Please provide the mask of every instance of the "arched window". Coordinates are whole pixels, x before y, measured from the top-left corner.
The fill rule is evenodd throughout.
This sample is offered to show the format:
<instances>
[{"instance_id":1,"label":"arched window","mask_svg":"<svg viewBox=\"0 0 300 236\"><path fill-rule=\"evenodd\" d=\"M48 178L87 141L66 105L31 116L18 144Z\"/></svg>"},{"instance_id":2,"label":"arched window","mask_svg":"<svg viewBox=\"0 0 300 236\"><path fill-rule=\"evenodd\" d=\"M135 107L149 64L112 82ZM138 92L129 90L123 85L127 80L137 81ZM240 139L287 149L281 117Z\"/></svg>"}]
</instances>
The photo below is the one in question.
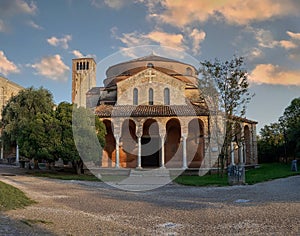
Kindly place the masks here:
<instances>
[{"instance_id":1,"label":"arched window","mask_svg":"<svg viewBox=\"0 0 300 236\"><path fill-rule=\"evenodd\" d=\"M148 63L147 66L149 68L153 68L154 67L153 63Z\"/></svg>"},{"instance_id":2,"label":"arched window","mask_svg":"<svg viewBox=\"0 0 300 236\"><path fill-rule=\"evenodd\" d=\"M192 74L192 69L189 67L187 67L186 70L186 75L187 75L191 76Z\"/></svg>"},{"instance_id":3,"label":"arched window","mask_svg":"<svg viewBox=\"0 0 300 236\"><path fill-rule=\"evenodd\" d=\"M80 62L80 70L82 70L82 62Z\"/></svg>"},{"instance_id":4,"label":"arched window","mask_svg":"<svg viewBox=\"0 0 300 236\"><path fill-rule=\"evenodd\" d=\"M136 88L134 88L133 93L133 105L138 105L138 89Z\"/></svg>"},{"instance_id":5,"label":"arched window","mask_svg":"<svg viewBox=\"0 0 300 236\"><path fill-rule=\"evenodd\" d=\"M154 94L152 93L154 93L152 88L150 88L149 91L149 105L153 105L153 100Z\"/></svg>"},{"instance_id":6,"label":"arched window","mask_svg":"<svg viewBox=\"0 0 300 236\"><path fill-rule=\"evenodd\" d=\"M170 105L170 92L169 88L165 88L164 91L164 105Z\"/></svg>"},{"instance_id":7,"label":"arched window","mask_svg":"<svg viewBox=\"0 0 300 236\"><path fill-rule=\"evenodd\" d=\"M83 62L83 70L85 70L85 62Z\"/></svg>"},{"instance_id":8,"label":"arched window","mask_svg":"<svg viewBox=\"0 0 300 236\"><path fill-rule=\"evenodd\" d=\"M89 70L89 62L87 62L86 65L86 69Z\"/></svg>"},{"instance_id":9,"label":"arched window","mask_svg":"<svg viewBox=\"0 0 300 236\"><path fill-rule=\"evenodd\" d=\"M79 62L77 62L76 65L76 69L79 70Z\"/></svg>"}]
</instances>

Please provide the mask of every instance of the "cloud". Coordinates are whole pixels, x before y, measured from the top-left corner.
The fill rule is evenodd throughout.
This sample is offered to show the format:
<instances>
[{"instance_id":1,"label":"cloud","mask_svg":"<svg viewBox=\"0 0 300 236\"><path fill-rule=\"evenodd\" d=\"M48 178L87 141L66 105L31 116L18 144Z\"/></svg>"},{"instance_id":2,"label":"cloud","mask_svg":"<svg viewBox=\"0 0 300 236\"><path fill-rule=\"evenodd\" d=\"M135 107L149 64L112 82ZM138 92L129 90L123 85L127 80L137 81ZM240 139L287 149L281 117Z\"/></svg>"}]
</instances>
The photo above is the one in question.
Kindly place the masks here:
<instances>
[{"instance_id":1,"label":"cloud","mask_svg":"<svg viewBox=\"0 0 300 236\"><path fill-rule=\"evenodd\" d=\"M300 86L300 70L289 70L285 68L281 67L277 65L267 64L258 64L254 69L249 76L249 81L253 83L262 84L286 85L288 86L291 85L295 85Z\"/></svg>"},{"instance_id":2,"label":"cloud","mask_svg":"<svg viewBox=\"0 0 300 236\"><path fill-rule=\"evenodd\" d=\"M103 8L101 7L107 6L113 9L119 10L120 9L131 2L130 0L103 0L105 1L101 0L92 0L91 2L92 6L94 6L98 8Z\"/></svg>"},{"instance_id":3,"label":"cloud","mask_svg":"<svg viewBox=\"0 0 300 236\"><path fill-rule=\"evenodd\" d=\"M155 19L159 22L167 23L178 27L182 27L198 22L204 22L211 18L225 20L228 24L246 25L252 22L256 22L263 21L279 17L293 15L299 15L299 3L295 0L286 0L283 5L281 0L234 0L228 1L224 0L216 1L206 1L192 0L188 1L182 0L166 0L162 1L152 0L139 0L148 6L150 17Z\"/></svg>"},{"instance_id":4,"label":"cloud","mask_svg":"<svg viewBox=\"0 0 300 236\"><path fill-rule=\"evenodd\" d=\"M5 32L6 31L6 27L4 21L0 19L0 32Z\"/></svg>"},{"instance_id":5,"label":"cloud","mask_svg":"<svg viewBox=\"0 0 300 236\"><path fill-rule=\"evenodd\" d=\"M41 59L41 61L30 66L35 69L37 73L38 74L53 80L66 81L68 77L67 72L71 69L66 65L65 65L60 56L60 55L57 54L53 56L48 56Z\"/></svg>"},{"instance_id":6,"label":"cloud","mask_svg":"<svg viewBox=\"0 0 300 236\"><path fill-rule=\"evenodd\" d=\"M1 73L6 76L11 73L19 73L20 71L16 65L11 61L9 61L3 51L0 51L0 73Z\"/></svg>"},{"instance_id":7,"label":"cloud","mask_svg":"<svg viewBox=\"0 0 300 236\"><path fill-rule=\"evenodd\" d=\"M36 4L32 1L29 3L23 0L1 0L0 3L0 15L3 16L7 17L8 16L13 16L19 14L23 14L34 15L37 11L38 9Z\"/></svg>"},{"instance_id":8,"label":"cloud","mask_svg":"<svg viewBox=\"0 0 300 236\"><path fill-rule=\"evenodd\" d=\"M31 20L27 22L27 26L28 25L33 28L36 29L41 30L44 28L42 27L34 22L34 21Z\"/></svg>"},{"instance_id":9,"label":"cloud","mask_svg":"<svg viewBox=\"0 0 300 236\"><path fill-rule=\"evenodd\" d=\"M165 32L161 30L155 30L148 33L140 33L136 31L128 33L123 33L120 37L117 33L117 28L115 27L111 29L112 37L121 41L127 47L134 47L144 45L157 44L161 46L168 47L176 49L180 51L188 51L190 47L193 54L198 54L200 51L200 43L204 40L206 35L204 31L201 31L195 28L192 30L186 30L186 32L180 33L171 33Z\"/></svg>"},{"instance_id":10,"label":"cloud","mask_svg":"<svg viewBox=\"0 0 300 236\"><path fill-rule=\"evenodd\" d=\"M92 58L96 59L96 55L92 54L89 54L85 55L78 50L74 50L70 52L77 58Z\"/></svg>"},{"instance_id":11,"label":"cloud","mask_svg":"<svg viewBox=\"0 0 300 236\"><path fill-rule=\"evenodd\" d=\"M50 38L47 39L47 42L51 45L57 47L59 46L65 49L68 49L69 45L68 47L68 42L71 41L72 37L71 35L65 35L64 37L60 38L54 37L54 36Z\"/></svg>"},{"instance_id":12,"label":"cloud","mask_svg":"<svg viewBox=\"0 0 300 236\"><path fill-rule=\"evenodd\" d=\"M287 31L287 34L293 39L300 40L300 33L294 33L290 31Z\"/></svg>"},{"instance_id":13,"label":"cloud","mask_svg":"<svg viewBox=\"0 0 300 236\"><path fill-rule=\"evenodd\" d=\"M83 58L84 57L82 53L78 50L73 50L72 53L76 58Z\"/></svg>"},{"instance_id":14,"label":"cloud","mask_svg":"<svg viewBox=\"0 0 300 236\"><path fill-rule=\"evenodd\" d=\"M192 50L194 55L198 54L199 52L200 54L200 44L203 40L204 42L205 36L206 38L206 33L203 31L199 31L198 29L194 28L190 34L190 36L192 40Z\"/></svg>"}]
</instances>

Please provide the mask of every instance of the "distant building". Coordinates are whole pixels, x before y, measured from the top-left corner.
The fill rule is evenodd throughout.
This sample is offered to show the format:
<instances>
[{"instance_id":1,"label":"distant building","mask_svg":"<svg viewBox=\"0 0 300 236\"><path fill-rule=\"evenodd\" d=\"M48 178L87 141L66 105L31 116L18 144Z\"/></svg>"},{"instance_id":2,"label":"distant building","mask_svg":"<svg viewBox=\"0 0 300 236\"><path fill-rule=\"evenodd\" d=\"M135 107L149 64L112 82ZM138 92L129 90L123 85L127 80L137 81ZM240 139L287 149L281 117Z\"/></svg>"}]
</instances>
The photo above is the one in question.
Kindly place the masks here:
<instances>
[{"instance_id":1,"label":"distant building","mask_svg":"<svg viewBox=\"0 0 300 236\"><path fill-rule=\"evenodd\" d=\"M164 167L177 168L197 168L208 164L212 155L218 155L215 145L210 138L210 127L211 123L209 109L203 100L197 84L198 79L197 71L194 66L174 60L152 55L114 65L107 69L103 87L94 87L96 74L92 60L88 58L90 65L87 71L92 70L92 73L84 73L79 65L88 59L73 59L73 95L80 93L79 98L72 101L83 106L91 107L104 123L107 129L106 142L103 152L101 166L105 167L150 168ZM236 118L237 122L235 129L239 130L239 140L232 145L233 150L231 157L231 162L252 165L257 164L256 129L256 122L242 118ZM80 84L85 87L80 88Z\"/></svg>"},{"instance_id":2,"label":"distant building","mask_svg":"<svg viewBox=\"0 0 300 236\"><path fill-rule=\"evenodd\" d=\"M19 93L18 92L24 89L23 87L13 82L12 82L5 78L1 76L0 77L0 120L2 117L2 111L4 107L7 103L10 98L15 95Z\"/></svg>"}]
</instances>

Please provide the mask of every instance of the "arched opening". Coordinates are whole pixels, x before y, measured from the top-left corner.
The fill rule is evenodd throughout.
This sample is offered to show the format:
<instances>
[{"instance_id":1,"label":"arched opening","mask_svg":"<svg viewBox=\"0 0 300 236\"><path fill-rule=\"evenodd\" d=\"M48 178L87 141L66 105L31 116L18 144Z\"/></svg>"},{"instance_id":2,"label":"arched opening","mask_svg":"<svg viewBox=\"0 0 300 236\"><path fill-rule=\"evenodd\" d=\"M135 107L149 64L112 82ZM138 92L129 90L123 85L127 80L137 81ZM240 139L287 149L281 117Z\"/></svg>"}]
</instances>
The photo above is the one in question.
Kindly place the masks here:
<instances>
[{"instance_id":1,"label":"arched opening","mask_svg":"<svg viewBox=\"0 0 300 236\"><path fill-rule=\"evenodd\" d=\"M130 119L127 119L123 122L122 127L122 131L120 141L120 147L121 145L120 152L120 166L125 167L133 168L136 167L137 153L137 141L136 130L136 126L134 121Z\"/></svg>"},{"instance_id":2,"label":"arched opening","mask_svg":"<svg viewBox=\"0 0 300 236\"><path fill-rule=\"evenodd\" d=\"M170 105L170 92L169 88L165 88L164 91L164 105Z\"/></svg>"},{"instance_id":3,"label":"arched opening","mask_svg":"<svg viewBox=\"0 0 300 236\"><path fill-rule=\"evenodd\" d=\"M251 153L250 136L250 129L248 125L247 124L244 128L244 133L245 147L244 145L245 151L245 163L247 164L251 164Z\"/></svg>"},{"instance_id":4,"label":"arched opening","mask_svg":"<svg viewBox=\"0 0 300 236\"><path fill-rule=\"evenodd\" d=\"M138 105L138 90L139 89L135 88L133 90L133 105Z\"/></svg>"},{"instance_id":5,"label":"arched opening","mask_svg":"<svg viewBox=\"0 0 300 236\"><path fill-rule=\"evenodd\" d=\"M199 119L195 118L189 122L188 127L187 148L187 155L188 167L191 168L197 168L201 167L202 162L204 158L204 126L203 122Z\"/></svg>"},{"instance_id":6,"label":"arched opening","mask_svg":"<svg viewBox=\"0 0 300 236\"><path fill-rule=\"evenodd\" d=\"M81 69L85 70L85 62L83 62L83 68Z\"/></svg>"},{"instance_id":7,"label":"arched opening","mask_svg":"<svg viewBox=\"0 0 300 236\"><path fill-rule=\"evenodd\" d=\"M153 63L148 63L147 66L147 68L154 68L154 67Z\"/></svg>"},{"instance_id":8,"label":"arched opening","mask_svg":"<svg viewBox=\"0 0 300 236\"><path fill-rule=\"evenodd\" d=\"M178 168L182 167L182 146L180 145L181 135L181 126L179 120L173 118L168 121L166 125L166 130L165 151L165 162L167 167Z\"/></svg>"},{"instance_id":9,"label":"arched opening","mask_svg":"<svg viewBox=\"0 0 300 236\"><path fill-rule=\"evenodd\" d=\"M141 150L142 151L141 156L141 161L142 167L159 167L159 158L161 150L160 144L159 127L157 121L153 119L147 119L143 125L143 134L141 140L142 147Z\"/></svg>"},{"instance_id":10,"label":"arched opening","mask_svg":"<svg viewBox=\"0 0 300 236\"><path fill-rule=\"evenodd\" d=\"M105 137L105 147L103 148L102 163L102 167L113 167L115 162L115 153L116 141L113 132L113 125L111 121L109 120L104 120L103 122L106 128L106 133L107 133Z\"/></svg>"},{"instance_id":11,"label":"arched opening","mask_svg":"<svg viewBox=\"0 0 300 236\"><path fill-rule=\"evenodd\" d=\"M89 62L87 62L86 65L86 69L89 70Z\"/></svg>"},{"instance_id":12,"label":"arched opening","mask_svg":"<svg viewBox=\"0 0 300 236\"><path fill-rule=\"evenodd\" d=\"M234 162L235 164L239 163L243 156L243 153L239 152L240 147L241 149L242 141L241 135L242 130L240 125L239 123L235 123L234 134Z\"/></svg>"},{"instance_id":13,"label":"arched opening","mask_svg":"<svg viewBox=\"0 0 300 236\"><path fill-rule=\"evenodd\" d=\"M192 74L192 69L189 67L187 67L186 70L186 75L191 76Z\"/></svg>"},{"instance_id":14,"label":"arched opening","mask_svg":"<svg viewBox=\"0 0 300 236\"><path fill-rule=\"evenodd\" d=\"M150 88L149 91L149 105L153 105L154 101L153 102L154 97L154 93L152 88Z\"/></svg>"}]
</instances>

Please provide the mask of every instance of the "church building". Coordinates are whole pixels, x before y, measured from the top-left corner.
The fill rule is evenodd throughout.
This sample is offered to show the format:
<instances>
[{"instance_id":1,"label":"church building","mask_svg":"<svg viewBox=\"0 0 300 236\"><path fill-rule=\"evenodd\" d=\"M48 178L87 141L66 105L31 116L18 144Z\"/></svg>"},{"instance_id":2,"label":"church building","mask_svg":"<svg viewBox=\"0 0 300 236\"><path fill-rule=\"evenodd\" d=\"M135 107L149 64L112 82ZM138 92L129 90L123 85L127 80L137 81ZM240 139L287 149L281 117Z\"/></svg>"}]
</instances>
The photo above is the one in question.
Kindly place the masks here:
<instances>
[{"instance_id":1,"label":"church building","mask_svg":"<svg viewBox=\"0 0 300 236\"><path fill-rule=\"evenodd\" d=\"M215 144L211 139L211 115L207 105L201 97L201 92L198 87L198 78L197 69L193 66L183 62L151 54L147 56L110 66L106 71L106 76L103 87L96 87L96 62L91 58L81 58L73 60L72 89L72 102L93 109L96 115L104 122L107 131L106 142L102 155L101 167L116 168L199 168L205 166L213 166L212 160L216 160L215 156L219 154ZM242 118L238 118L236 129L240 129L240 139L232 145L233 149L230 162L235 164L242 163L248 165L257 165L256 126L257 122Z\"/></svg>"}]
</instances>

